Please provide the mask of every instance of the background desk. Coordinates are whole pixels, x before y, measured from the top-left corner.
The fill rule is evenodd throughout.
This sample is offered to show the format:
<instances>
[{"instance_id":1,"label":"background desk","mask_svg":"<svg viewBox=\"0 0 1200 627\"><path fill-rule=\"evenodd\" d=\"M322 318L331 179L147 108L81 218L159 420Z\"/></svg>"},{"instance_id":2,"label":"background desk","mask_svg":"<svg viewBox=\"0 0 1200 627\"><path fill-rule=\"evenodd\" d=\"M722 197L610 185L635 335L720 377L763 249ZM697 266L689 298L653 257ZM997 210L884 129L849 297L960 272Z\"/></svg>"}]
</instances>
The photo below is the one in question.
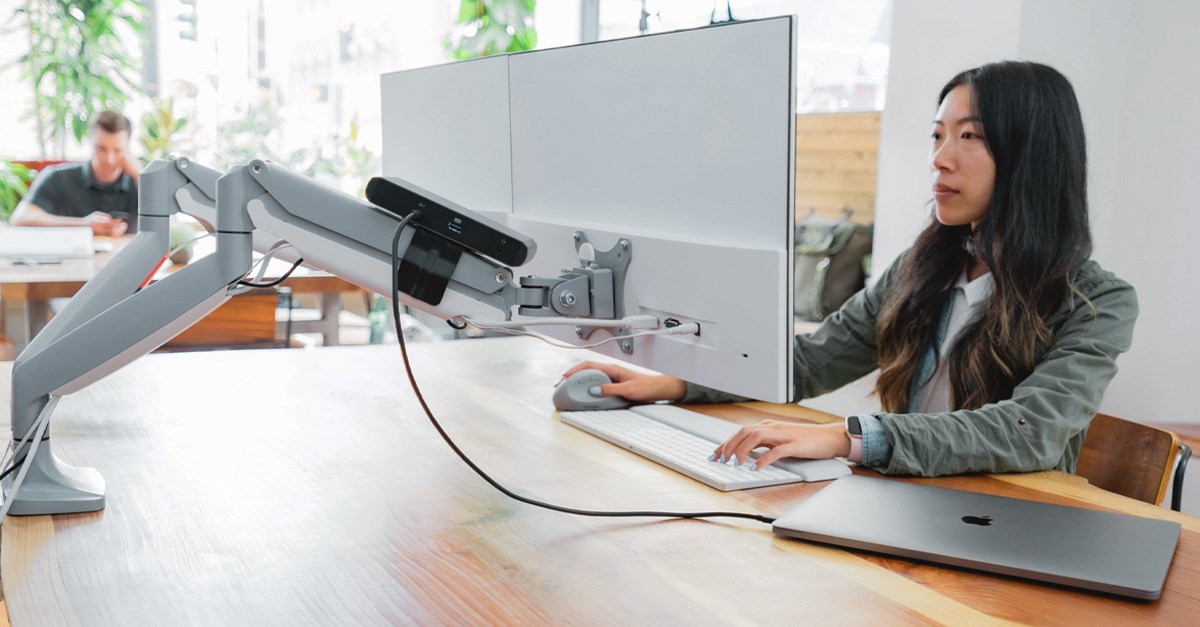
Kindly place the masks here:
<instances>
[{"instance_id":1,"label":"background desk","mask_svg":"<svg viewBox=\"0 0 1200 627\"><path fill-rule=\"evenodd\" d=\"M928 483L1178 520L1185 528L1162 600L1141 603L775 538L767 525L742 520L682 521L583 518L532 508L499 495L453 456L424 418L406 382L395 346L151 355L60 403L52 426L57 453L72 463L97 467L108 481L108 509L90 514L8 519L0 548L0 577L13 624L249 624L516 623L520 624L911 623L989 624L1003 619L1034 623L1113 624L1194 621L1200 614L1200 521L1091 488L1083 480L1059 473L945 478ZM523 337L414 345L414 366L429 403L464 449L497 479L523 494L567 505L600 509L726 509L780 515L825 484L802 484L723 494L560 423L550 404L550 387L580 353L555 350ZM752 404L707 407L713 413L748 423L772 416L830 418L798 407Z\"/></svg>"},{"instance_id":2,"label":"background desk","mask_svg":"<svg viewBox=\"0 0 1200 627\"><path fill-rule=\"evenodd\" d=\"M66 259L60 263L40 265L15 265L11 259L0 259L0 301L3 305L3 334L12 340L18 350L22 349L44 326L51 316L49 304L50 299L70 297L77 293L130 238L115 239L115 252L103 252L86 259ZM326 346L336 345L338 341L338 315L341 310L341 292L361 291L358 286L336 276L302 266L281 285L291 287L294 293L320 293L322 317L316 321L293 321L293 332L321 332ZM280 276L291 264L273 261L264 280ZM210 238L197 243L199 255L213 251L214 241ZM159 274L168 273L181 266L167 265Z\"/></svg>"}]
</instances>

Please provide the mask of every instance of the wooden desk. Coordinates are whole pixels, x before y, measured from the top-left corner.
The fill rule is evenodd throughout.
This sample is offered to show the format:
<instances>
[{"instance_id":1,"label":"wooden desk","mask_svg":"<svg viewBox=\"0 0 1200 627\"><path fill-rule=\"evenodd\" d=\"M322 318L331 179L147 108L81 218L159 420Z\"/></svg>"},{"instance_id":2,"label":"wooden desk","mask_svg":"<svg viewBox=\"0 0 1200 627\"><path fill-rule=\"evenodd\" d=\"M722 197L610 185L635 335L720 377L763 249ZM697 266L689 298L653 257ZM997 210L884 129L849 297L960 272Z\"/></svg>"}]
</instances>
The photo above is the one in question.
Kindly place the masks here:
<instances>
[{"instance_id":1,"label":"wooden desk","mask_svg":"<svg viewBox=\"0 0 1200 627\"><path fill-rule=\"evenodd\" d=\"M0 548L0 578L13 625L88 624L744 624L988 624L1006 621L1083 624L1186 623L1200 616L1200 520L1090 488L1083 480L1059 473L948 478L927 483L1177 520L1185 527L1162 600L1143 603L775 538L767 525L744 520L680 521L581 518L526 506L494 491L451 454L427 422L406 382L396 346L368 347L151 355L60 403L52 425L56 450L67 461L100 469L108 483L108 507L97 513L8 519ZM411 353L428 401L464 450L498 480L520 493L566 505L600 509L736 510L779 515L826 484L802 484L723 494L559 422L550 404L550 387L580 353L554 350L522 337L417 345ZM710 412L747 423L772 415L830 419L799 407L752 404L709 407Z\"/></svg>"},{"instance_id":2,"label":"wooden desk","mask_svg":"<svg viewBox=\"0 0 1200 627\"><path fill-rule=\"evenodd\" d=\"M0 259L0 301L3 305L3 334L13 341L19 351L45 326L51 316L49 301L55 298L71 297L104 266L130 237L116 239L114 252L97 253L94 257L83 259L65 259L61 263L38 265L15 265L12 259ZM358 286L338 277L302 266L281 285L291 287L296 294L315 293L320 294L322 317L318 321L293 321L293 332L321 332L326 346L338 344L338 314L341 310L340 293L361 290ZM291 265L280 262L273 262L264 281L280 276ZM201 247L197 254L206 254L212 251L215 244L210 237L196 245L206 244L207 248ZM179 267L168 265L159 273L164 276Z\"/></svg>"}]
</instances>

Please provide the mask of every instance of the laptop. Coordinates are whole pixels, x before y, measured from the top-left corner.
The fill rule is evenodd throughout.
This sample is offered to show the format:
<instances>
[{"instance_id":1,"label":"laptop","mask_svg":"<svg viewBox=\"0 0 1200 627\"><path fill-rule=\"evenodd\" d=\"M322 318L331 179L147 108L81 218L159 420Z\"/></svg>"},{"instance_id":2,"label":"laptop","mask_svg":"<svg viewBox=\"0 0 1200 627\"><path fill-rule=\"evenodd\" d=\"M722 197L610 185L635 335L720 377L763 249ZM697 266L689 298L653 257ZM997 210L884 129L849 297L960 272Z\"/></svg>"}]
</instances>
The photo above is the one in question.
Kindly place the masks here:
<instances>
[{"instance_id":1,"label":"laptop","mask_svg":"<svg viewBox=\"0 0 1200 627\"><path fill-rule=\"evenodd\" d=\"M26 227L14 226L0 228L0 257L37 261L55 261L72 258L84 258L94 256L93 231L89 226L50 227L42 226Z\"/></svg>"},{"instance_id":2,"label":"laptop","mask_svg":"<svg viewBox=\"0 0 1200 627\"><path fill-rule=\"evenodd\" d=\"M774 522L775 534L889 555L984 571L1141 599L1158 599L1182 529L1173 522L853 475L838 479Z\"/></svg>"}]
</instances>

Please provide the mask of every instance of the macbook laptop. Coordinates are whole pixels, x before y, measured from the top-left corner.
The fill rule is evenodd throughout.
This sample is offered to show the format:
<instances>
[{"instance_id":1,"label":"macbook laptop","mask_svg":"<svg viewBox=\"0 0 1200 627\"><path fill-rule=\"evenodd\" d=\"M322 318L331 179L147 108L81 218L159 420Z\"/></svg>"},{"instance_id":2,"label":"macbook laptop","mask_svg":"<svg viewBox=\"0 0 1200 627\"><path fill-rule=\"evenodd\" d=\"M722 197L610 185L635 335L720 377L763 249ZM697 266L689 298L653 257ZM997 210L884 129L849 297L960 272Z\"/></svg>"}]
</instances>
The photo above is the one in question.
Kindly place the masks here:
<instances>
[{"instance_id":1,"label":"macbook laptop","mask_svg":"<svg viewBox=\"0 0 1200 627\"><path fill-rule=\"evenodd\" d=\"M1158 599L1182 529L1178 523L861 476L848 476L835 481L774 522L775 534L869 551L1143 599Z\"/></svg>"}]
</instances>

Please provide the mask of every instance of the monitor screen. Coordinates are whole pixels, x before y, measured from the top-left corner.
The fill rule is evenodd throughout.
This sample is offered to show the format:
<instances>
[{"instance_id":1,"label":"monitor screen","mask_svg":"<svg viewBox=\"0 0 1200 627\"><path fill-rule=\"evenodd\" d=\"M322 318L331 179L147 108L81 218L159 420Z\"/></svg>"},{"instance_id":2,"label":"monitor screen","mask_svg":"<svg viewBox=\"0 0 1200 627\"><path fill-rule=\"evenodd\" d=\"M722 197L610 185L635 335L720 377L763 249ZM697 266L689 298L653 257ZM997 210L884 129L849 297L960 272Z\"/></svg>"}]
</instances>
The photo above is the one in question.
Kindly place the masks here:
<instances>
[{"instance_id":1,"label":"monitor screen","mask_svg":"<svg viewBox=\"0 0 1200 627\"><path fill-rule=\"evenodd\" d=\"M630 354L611 342L597 352L715 388L770 401L791 400L791 336L794 145L793 23L790 16L523 53L383 76L384 174L403 178L474 210L493 211L510 227L535 239L538 253L515 274L549 276L579 264L574 235L581 231L598 250L608 250L624 237L632 247L623 293L624 315L646 314L701 324L700 336L638 337ZM538 332L580 345L574 328L538 328ZM431 154L455 154L455 159L428 159ZM587 340L599 340L608 332L598 329ZM507 126L507 137L494 131Z\"/></svg>"}]
</instances>

